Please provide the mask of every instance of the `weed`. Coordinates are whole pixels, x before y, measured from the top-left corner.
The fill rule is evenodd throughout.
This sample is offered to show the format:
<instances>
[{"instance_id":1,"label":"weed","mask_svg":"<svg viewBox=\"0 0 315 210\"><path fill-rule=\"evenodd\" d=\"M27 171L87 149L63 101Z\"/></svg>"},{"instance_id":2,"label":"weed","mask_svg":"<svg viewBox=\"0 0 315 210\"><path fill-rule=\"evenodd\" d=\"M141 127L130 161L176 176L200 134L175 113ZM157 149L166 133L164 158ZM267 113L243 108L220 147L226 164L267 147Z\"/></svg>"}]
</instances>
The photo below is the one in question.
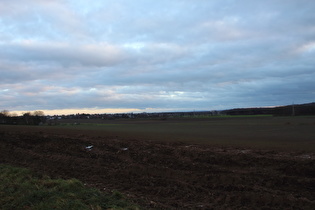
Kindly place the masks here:
<instances>
[{"instance_id":1,"label":"weed","mask_svg":"<svg viewBox=\"0 0 315 210\"><path fill-rule=\"evenodd\" d=\"M28 169L12 167L7 165L0 165L0 205L2 210L11 209L30 209L34 210L47 209L90 209L94 210L105 209L138 209L138 207L127 202L124 198L122 194L116 191L111 195L107 195L95 189L85 187L79 180L75 179L66 180L58 179L51 179L48 177L39 176L34 174Z\"/></svg>"}]
</instances>

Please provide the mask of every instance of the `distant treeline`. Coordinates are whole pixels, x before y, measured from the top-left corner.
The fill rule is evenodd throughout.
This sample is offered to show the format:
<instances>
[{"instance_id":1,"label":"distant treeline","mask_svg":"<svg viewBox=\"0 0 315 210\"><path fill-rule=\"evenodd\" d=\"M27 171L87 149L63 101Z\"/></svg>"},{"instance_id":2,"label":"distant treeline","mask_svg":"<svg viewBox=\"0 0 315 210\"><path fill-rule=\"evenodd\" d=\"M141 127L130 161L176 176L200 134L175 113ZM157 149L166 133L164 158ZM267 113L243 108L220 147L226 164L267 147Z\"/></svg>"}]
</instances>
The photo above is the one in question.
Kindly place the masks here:
<instances>
[{"instance_id":1,"label":"distant treeline","mask_svg":"<svg viewBox=\"0 0 315 210\"><path fill-rule=\"evenodd\" d=\"M225 110L221 112L222 114L231 115L263 115L284 116L292 116L311 115L315 115L315 103L309 103L307 104L302 104L294 105L296 104L291 105L274 107L266 108L239 108L235 109Z\"/></svg>"},{"instance_id":2,"label":"distant treeline","mask_svg":"<svg viewBox=\"0 0 315 210\"><path fill-rule=\"evenodd\" d=\"M228 115L273 115L274 113L274 109L272 108L237 108L235 109L225 110L221 112L221 114Z\"/></svg>"},{"instance_id":3,"label":"distant treeline","mask_svg":"<svg viewBox=\"0 0 315 210\"><path fill-rule=\"evenodd\" d=\"M41 111L36 111L32 113L30 111L22 115L24 116L14 116L10 115L8 111L4 110L0 112L0 124L20 125L38 125L42 124L46 122L46 117L45 117L43 112Z\"/></svg>"}]
</instances>

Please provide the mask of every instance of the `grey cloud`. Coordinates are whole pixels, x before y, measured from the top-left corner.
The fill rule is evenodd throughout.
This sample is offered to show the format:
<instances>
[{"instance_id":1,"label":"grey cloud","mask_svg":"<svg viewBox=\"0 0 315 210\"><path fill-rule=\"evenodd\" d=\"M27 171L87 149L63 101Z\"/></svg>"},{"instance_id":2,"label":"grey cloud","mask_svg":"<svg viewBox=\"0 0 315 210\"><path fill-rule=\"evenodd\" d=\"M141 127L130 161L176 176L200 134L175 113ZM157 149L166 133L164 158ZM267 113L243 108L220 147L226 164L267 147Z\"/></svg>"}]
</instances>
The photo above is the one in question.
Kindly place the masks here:
<instances>
[{"instance_id":1,"label":"grey cloud","mask_svg":"<svg viewBox=\"0 0 315 210\"><path fill-rule=\"evenodd\" d=\"M122 1L95 1L87 3L83 1L51 1L31 0L23 7L16 0L0 6L0 96L2 101L0 109L23 110L27 109L108 108L172 109L176 110L215 109L251 106L277 105L312 101L315 96L313 80L314 76L315 30L313 26L315 19L315 3L311 1L281 0L255 1L246 0L210 1Z\"/></svg>"},{"instance_id":2,"label":"grey cloud","mask_svg":"<svg viewBox=\"0 0 315 210\"><path fill-rule=\"evenodd\" d=\"M64 43L52 43L30 42L26 41L26 42L6 44L2 44L0 45L4 50L0 52L0 56L5 59L9 59L21 61L44 62L48 61L49 62L62 63L67 66L72 65L81 64L83 65L100 66L114 65L124 59L125 55L123 54L122 50L117 47L105 43L101 43L97 45L93 44L87 45L75 45Z\"/></svg>"}]
</instances>

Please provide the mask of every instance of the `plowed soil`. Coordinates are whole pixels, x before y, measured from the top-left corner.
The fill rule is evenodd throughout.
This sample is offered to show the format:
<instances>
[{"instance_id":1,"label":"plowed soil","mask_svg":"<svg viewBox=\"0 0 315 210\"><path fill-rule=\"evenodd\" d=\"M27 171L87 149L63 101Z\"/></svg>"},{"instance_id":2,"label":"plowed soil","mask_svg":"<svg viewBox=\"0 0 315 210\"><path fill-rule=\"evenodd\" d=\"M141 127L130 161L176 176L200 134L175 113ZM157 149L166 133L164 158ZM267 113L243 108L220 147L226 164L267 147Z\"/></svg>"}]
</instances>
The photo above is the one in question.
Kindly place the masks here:
<instances>
[{"instance_id":1,"label":"plowed soil","mask_svg":"<svg viewBox=\"0 0 315 210\"><path fill-rule=\"evenodd\" d=\"M112 137L89 135L88 131L78 134L53 134L17 126L13 129L0 125L0 163L10 164L30 168L39 173L43 173L55 178L77 178L86 184L107 192L116 189L147 209L315 209L315 165L314 152L289 152L269 150L201 145L176 142L171 143L122 138L118 136Z\"/></svg>"}]
</instances>

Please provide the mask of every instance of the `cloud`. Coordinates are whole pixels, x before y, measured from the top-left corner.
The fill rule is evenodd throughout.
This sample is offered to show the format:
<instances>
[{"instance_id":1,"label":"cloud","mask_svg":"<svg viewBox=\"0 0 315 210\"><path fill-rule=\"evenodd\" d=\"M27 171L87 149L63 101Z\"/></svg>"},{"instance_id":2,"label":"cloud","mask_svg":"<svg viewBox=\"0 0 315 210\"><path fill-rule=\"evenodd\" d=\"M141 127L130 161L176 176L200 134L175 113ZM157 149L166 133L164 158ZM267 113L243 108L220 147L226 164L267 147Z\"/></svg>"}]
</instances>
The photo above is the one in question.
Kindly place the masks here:
<instances>
[{"instance_id":1,"label":"cloud","mask_svg":"<svg viewBox=\"0 0 315 210\"><path fill-rule=\"evenodd\" d=\"M85 65L99 66L103 66L112 65L121 61L124 57L123 52L119 48L109 44L105 43L91 44L81 45L77 45L65 43L51 42L53 43L42 42L38 42L30 40L23 40L25 41L2 44L0 46L7 51L0 54L3 59L15 59L19 61L30 62L44 62L61 63L65 65L76 65L80 64Z\"/></svg>"},{"instance_id":2,"label":"cloud","mask_svg":"<svg viewBox=\"0 0 315 210\"><path fill-rule=\"evenodd\" d=\"M247 0L237 1L231 0L223 1L151 1L143 0L135 2L122 0L114 1L60 1L30 0L23 4L19 1L14 0L0 4L0 96L1 102L0 109L21 110L99 109L158 110L200 110L255 106L264 106L310 102L314 99L314 62L315 3L307 0L297 1L293 0L253 1Z\"/></svg>"}]
</instances>

